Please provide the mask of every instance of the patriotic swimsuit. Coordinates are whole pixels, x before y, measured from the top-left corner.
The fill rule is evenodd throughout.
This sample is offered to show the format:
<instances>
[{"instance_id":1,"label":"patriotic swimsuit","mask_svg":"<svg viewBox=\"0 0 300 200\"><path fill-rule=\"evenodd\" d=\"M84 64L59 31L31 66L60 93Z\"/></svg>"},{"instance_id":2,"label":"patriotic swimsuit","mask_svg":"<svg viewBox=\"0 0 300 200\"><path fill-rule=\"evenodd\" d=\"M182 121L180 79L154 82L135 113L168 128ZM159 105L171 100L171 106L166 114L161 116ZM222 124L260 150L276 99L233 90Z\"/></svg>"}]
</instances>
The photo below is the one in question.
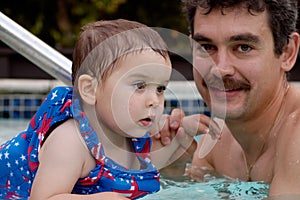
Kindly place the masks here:
<instances>
[{"instance_id":1,"label":"patriotic swimsuit","mask_svg":"<svg viewBox=\"0 0 300 200\"><path fill-rule=\"evenodd\" d=\"M75 185L72 193L81 194L89 194L110 191L116 192L131 199L139 198L151 193L157 192L160 188L159 179L159 173L151 163L149 156L151 144L151 140L147 134L142 138L135 138L131 139L133 148L141 166L141 170L130 170L123 167L106 156L95 132L89 125L89 121L80 108L80 104L78 99L72 99L73 95L73 91L71 87L57 87L50 92L43 103L30 122L26 130L0 146L0 199L25 199L29 198L32 184L39 165L38 154L41 146L53 129L68 119L73 118L79 122L80 126L80 131L91 153L94 157L96 161L96 166L87 177L79 179Z\"/></svg>"}]
</instances>

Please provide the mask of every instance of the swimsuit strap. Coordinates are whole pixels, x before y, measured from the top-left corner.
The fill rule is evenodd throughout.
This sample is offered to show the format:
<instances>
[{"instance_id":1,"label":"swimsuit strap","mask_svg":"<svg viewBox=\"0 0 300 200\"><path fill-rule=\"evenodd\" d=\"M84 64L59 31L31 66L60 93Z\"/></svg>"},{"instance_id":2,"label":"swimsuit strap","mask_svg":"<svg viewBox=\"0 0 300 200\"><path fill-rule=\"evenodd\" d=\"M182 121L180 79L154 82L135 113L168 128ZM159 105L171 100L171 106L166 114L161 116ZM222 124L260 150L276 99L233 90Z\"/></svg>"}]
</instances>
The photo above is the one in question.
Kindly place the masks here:
<instances>
[{"instance_id":1,"label":"swimsuit strap","mask_svg":"<svg viewBox=\"0 0 300 200\"><path fill-rule=\"evenodd\" d=\"M79 126L81 135L84 139L86 143L88 148L94 157L98 160L102 160L105 155L104 152L101 142L100 144L98 138L96 131L89 125L89 120L86 115L82 110L80 104L79 99L75 98L74 99L72 106L74 119L75 119L79 122Z\"/></svg>"}]
</instances>

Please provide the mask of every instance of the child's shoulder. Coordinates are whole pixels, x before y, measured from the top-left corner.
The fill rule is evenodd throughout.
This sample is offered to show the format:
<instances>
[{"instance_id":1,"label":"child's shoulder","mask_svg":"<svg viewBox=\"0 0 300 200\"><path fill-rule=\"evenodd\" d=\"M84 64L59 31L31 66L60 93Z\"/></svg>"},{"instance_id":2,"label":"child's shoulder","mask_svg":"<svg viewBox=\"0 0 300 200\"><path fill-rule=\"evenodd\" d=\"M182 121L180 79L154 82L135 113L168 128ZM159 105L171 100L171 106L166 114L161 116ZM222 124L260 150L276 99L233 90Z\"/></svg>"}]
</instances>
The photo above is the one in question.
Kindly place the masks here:
<instances>
[{"instance_id":1,"label":"child's shoulder","mask_svg":"<svg viewBox=\"0 0 300 200\"><path fill-rule=\"evenodd\" d=\"M32 126L33 129L39 128L41 126L45 126L45 122L42 121L46 121L48 125L67 120L67 119L72 118L71 108L72 100L73 96L72 87L65 87L59 86L61 87L56 87L51 90L48 94L43 102L39 107L39 108L33 117L31 121L34 122Z\"/></svg>"}]
</instances>

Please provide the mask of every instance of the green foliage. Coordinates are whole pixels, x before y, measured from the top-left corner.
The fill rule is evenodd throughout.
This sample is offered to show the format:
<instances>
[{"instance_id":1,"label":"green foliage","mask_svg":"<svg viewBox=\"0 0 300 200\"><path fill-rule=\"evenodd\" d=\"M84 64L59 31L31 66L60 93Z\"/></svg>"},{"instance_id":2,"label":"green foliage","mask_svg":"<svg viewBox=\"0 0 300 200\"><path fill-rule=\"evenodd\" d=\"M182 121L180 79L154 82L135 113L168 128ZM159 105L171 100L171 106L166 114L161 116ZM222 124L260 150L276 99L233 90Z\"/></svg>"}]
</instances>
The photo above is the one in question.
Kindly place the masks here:
<instances>
[{"instance_id":1,"label":"green foliage","mask_svg":"<svg viewBox=\"0 0 300 200\"><path fill-rule=\"evenodd\" d=\"M58 48L72 48L80 30L81 26L90 22L105 19L123 18L138 21L154 27L162 27L176 30L183 33L187 34L187 24L185 19L181 12L181 0L93 0L28 0L24 1L16 0L0 0L0 6L1 12L2 12L41 39L51 46Z\"/></svg>"}]
</instances>

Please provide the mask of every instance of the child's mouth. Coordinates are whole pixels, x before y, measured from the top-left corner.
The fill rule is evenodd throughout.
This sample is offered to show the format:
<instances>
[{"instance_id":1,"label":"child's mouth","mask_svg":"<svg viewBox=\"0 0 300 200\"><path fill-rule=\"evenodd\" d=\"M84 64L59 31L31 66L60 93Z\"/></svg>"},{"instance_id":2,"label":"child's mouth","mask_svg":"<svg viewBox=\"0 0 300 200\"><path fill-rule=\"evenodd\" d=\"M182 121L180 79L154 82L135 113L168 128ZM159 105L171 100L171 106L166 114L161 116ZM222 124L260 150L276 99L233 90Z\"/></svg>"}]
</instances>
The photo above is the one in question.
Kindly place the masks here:
<instances>
[{"instance_id":1,"label":"child's mouth","mask_svg":"<svg viewBox=\"0 0 300 200\"><path fill-rule=\"evenodd\" d=\"M142 119L139 121L142 126L150 127L153 123L153 120L149 117Z\"/></svg>"}]
</instances>

